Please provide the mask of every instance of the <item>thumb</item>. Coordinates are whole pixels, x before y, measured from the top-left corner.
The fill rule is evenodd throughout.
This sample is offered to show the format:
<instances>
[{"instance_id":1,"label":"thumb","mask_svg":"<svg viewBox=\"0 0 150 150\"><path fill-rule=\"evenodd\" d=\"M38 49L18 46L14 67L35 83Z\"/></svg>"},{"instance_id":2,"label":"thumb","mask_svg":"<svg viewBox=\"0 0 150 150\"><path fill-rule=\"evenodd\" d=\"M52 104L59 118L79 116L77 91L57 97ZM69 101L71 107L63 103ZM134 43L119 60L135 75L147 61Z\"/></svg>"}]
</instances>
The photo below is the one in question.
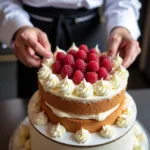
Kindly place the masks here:
<instances>
[{"instance_id":1,"label":"thumb","mask_svg":"<svg viewBox=\"0 0 150 150\"><path fill-rule=\"evenodd\" d=\"M109 40L109 45L108 54L109 56L114 57L116 55L122 40L120 36L111 36Z\"/></svg>"}]
</instances>

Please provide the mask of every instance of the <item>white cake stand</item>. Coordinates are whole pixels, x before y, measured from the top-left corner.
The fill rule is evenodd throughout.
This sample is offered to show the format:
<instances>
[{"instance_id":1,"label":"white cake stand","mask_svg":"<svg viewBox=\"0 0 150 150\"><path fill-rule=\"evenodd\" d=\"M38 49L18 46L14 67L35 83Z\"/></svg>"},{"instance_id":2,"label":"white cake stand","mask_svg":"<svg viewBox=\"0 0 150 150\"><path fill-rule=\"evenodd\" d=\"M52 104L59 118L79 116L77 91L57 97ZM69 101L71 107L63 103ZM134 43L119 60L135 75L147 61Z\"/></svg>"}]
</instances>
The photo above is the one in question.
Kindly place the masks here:
<instances>
[{"instance_id":1,"label":"white cake stand","mask_svg":"<svg viewBox=\"0 0 150 150\"><path fill-rule=\"evenodd\" d=\"M15 131L10 140L9 146L9 150L26 150L23 148L16 148L15 143L15 137L19 136L18 135L18 132L19 128L21 125L25 125L29 126L30 124L28 117L27 116L24 120L18 127ZM150 150L150 138L148 133L141 123L137 121L135 123L143 133L145 136L145 140L142 144L144 149L142 150Z\"/></svg>"}]
</instances>

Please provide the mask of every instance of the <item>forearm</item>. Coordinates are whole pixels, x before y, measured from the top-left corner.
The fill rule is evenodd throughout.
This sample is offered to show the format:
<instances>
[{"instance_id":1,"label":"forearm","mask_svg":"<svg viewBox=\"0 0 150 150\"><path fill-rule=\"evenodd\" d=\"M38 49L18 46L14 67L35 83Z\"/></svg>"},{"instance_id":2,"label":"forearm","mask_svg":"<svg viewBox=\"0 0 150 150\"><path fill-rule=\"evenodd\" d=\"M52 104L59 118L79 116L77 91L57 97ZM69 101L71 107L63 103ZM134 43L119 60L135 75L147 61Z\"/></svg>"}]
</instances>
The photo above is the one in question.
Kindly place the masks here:
<instances>
[{"instance_id":1,"label":"forearm","mask_svg":"<svg viewBox=\"0 0 150 150\"><path fill-rule=\"evenodd\" d=\"M24 10L23 9L19 3L18 1L18 3L8 0L0 0L0 18L0 41L8 45L10 45L12 40L12 38L15 32L21 27L25 25L32 26L32 22L31 24L28 13Z\"/></svg>"},{"instance_id":2,"label":"forearm","mask_svg":"<svg viewBox=\"0 0 150 150\"><path fill-rule=\"evenodd\" d=\"M118 1L110 0L106 0L105 6L105 10L104 13L106 17L107 23L107 30L108 36L112 30L117 27L123 27L127 29L130 33L134 39L136 39L140 36L140 32L137 21L138 21L139 17L139 10L141 7L141 5L139 1L137 0L116 0Z\"/></svg>"}]
</instances>

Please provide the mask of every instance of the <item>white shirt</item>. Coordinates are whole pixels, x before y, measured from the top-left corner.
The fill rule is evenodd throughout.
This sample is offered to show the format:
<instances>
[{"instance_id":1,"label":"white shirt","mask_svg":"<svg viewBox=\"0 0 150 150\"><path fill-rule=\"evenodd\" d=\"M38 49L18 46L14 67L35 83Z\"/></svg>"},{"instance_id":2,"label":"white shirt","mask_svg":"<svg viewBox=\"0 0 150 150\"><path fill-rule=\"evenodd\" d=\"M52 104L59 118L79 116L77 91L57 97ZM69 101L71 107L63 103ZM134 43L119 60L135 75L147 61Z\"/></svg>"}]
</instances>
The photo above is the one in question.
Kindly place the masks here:
<instances>
[{"instance_id":1,"label":"white shirt","mask_svg":"<svg viewBox=\"0 0 150 150\"><path fill-rule=\"evenodd\" d=\"M30 23L30 18L27 12L21 7L21 3L28 4L26 5L37 7L43 7L50 6L62 8L70 8L74 9L84 7L90 9L102 6L105 1L104 10L104 14L106 18L107 32L109 36L110 31L114 28L118 26L124 27L129 30L129 31L135 40L136 39L140 36L140 32L137 21L139 18L139 10L141 7L139 0L22 0L19 4L19 0L0 0L0 41L8 45L10 45L13 36L16 31L22 26L26 25L33 26L31 22Z\"/></svg>"}]
</instances>

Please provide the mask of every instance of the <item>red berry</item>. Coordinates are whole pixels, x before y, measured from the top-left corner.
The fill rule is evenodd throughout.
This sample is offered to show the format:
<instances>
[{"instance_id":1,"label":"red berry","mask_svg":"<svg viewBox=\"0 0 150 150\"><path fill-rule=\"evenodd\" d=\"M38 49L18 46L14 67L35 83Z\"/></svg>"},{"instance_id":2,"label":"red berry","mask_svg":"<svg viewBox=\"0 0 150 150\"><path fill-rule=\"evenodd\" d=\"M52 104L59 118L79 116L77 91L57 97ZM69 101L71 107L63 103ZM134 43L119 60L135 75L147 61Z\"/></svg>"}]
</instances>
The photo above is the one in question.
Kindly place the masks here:
<instances>
[{"instance_id":1,"label":"red berry","mask_svg":"<svg viewBox=\"0 0 150 150\"><path fill-rule=\"evenodd\" d=\"M107 79L108 75L108 74L107 70L103 67L99 68L99 69L97 73L98 73L98 78L99 80L103 78L104 80Z\"/></svg>"},{"instance_id":2,"label":"red berry","mask_svg":"<svg viewBox=\"0 0 150 150\"><path fill-rule=\"evenodd\" d=\"M98 79L98 77L97 73L93 72L87 72L85 75L85 77L86 81L91 83L91 84L95 83Z\"/></svg>"},{"instance_id":3,"label":"red berry","mask_svg":"<svg viewBox=\"0 0 150 150\"><path fill-rule=\"evenodd\" d=\"M89 63L91 61L95 61L99 62L99 58L97 54L93 53L92 53L88 55L87 60Z\"/></svg>"},{"instance_id":4,"label":"red berry","mask_svg":"<svg viewBox=\"0 0 150 150\"><path fill-rule=\"evenodd\" d=\"M105 59L109 59L108 56L103 54L103 56L102 54L99 58L100 63Z\"/></svg>"},{"instance_id":5,"label":"red berry","mask_svg":"<svg viewBox=\"0 0 150 150\"><path fill-rule=\"evenodd\" d=\"M103 59L103 60L100 65L102 65L100 66L106 68L107 71L110 72L112 71L112 64L110 60L108 59Z\"/></svg>"},{"instance_id":6,"label":"red berry","mask_svg":"<svg viewBox=\"0 0 150 150\"><path fill-rule=\"evenodd\" d=\"M81 50L79 50L76 55L76 59L79 59L86 60L87 56L87 53L85 51Z\"/></svg>"},{"instance_id":7,"label":"red berry","mask_svg":"<svg viewBox=\"0 0 150 150\"><path fill-rule=\"evenodd\" d=\"M96 49L92 48L94 49L90 49L89 54L93 53L96 54L97 54L97 53Z\"/></svg>"},{"instance_id":8,"label":"red berry","mask_svg":"<svg viewBox=\"0 0 150 150\"><path fill-rule=\"evenodd\" d=\"M75 50L69 50L68 54L70 54L74 56L75 59L76 57L77 51Z\"/></svg>"},{"instance_id":9,"label":"red berry","mask_svg":"<svg viewBox=\"0 0 150 150\"><path fill-rule=\"evenodd\" d=\"M69 54L67 54L64 59L63 62L64 65L70 65L74 64L75 61L73 55Z\"/></svg>"},{"instance_id":10,"label":"red berry","mask_svg":"<svg viewBox=\"0 0 150 150\"><path fill-rule=\"evenodd\" d=\"M84 74L79 70L76 70L73 76L73 81L75 84L79 84L83 79L84 78Z\"/></svg>"},{"instance_id":11,"label":"red berry","mask_svg":"<svg viewBox=\"0 0 150 150\"><path fill-rule=\"evenodd\" d=\"M91 72L97 72L99 69L99 63L95 61L90 61L87 66L87 70Z\"/></svg>"},{"instance_id":12,"label":"red berry","mask_svg":"<svg viewBox=\"0 0 150 150\"><path fill-rule=\"evenodd\" d=\"M82 44L82 45L79 46L79 50L82 50L86 52L87 53L88 53L88 49L87 45Z\"/></svg>"},{"instance_id":13,"label":"red berry","mask_svg":"<svg viewBox=\"0 0 150 150\"><path fill-rule=\"evenodd\" d=\"M73 74L73 70L71 66L69 65L64 65L62 69L61 74L62 78L66 78L64 77L68 76L68 78L71 78Z\"/></svg>"},{"instance_id":14,"label":"red berry","mask_svg":"<svg viewBox=\"0 0 150 150\"><path fill-rule=\"evenodd\" d=\"M53 72L56 74L60 74L61 73L62 65L61 61L55 61L53 65Z\"/></svg>"},{"instance_id":15,"label":"red berry","mask_svg":"<svg viewBox=\"0 0 150 150\"><path fill-rule=\"evenodd\" d=\"M56 56L56 60L61 61L65 58L65 54L62 52L58 52Z\"/></svg>"},{"instance_id":16,"label":"red berry","mask_svg":"<svg viewBox=\"0 0 150 150\"><path fill-rule=\"evenodd\" d=\"M76 59L75 68L77 70L79 70L84 73L86 70L86 64L82 59L78 59L77 61Z\"/></svg>"}]
</instances>

